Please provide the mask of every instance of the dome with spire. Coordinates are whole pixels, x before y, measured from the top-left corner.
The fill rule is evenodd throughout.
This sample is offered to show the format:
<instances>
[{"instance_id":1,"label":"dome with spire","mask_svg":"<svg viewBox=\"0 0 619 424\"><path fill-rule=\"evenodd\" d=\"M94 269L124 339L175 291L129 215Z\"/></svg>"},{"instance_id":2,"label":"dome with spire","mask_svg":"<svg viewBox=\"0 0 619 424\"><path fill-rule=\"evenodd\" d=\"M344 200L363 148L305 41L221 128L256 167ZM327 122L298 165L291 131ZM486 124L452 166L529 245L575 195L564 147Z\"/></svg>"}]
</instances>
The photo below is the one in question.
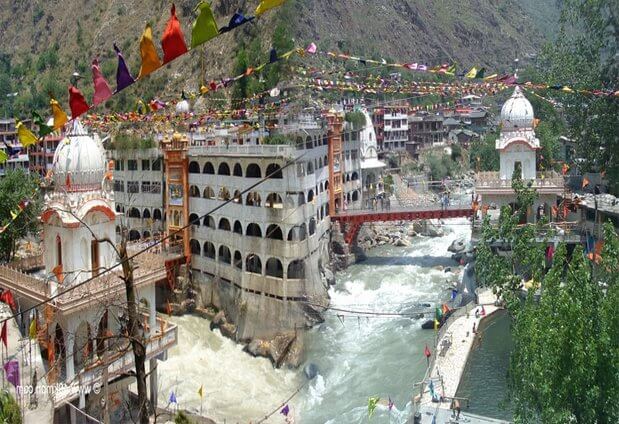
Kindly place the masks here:
<instances>
[{"instance_id":1,"label":"dome with spire","mask_svg":"<svg viewBox=\"0 0 619 424\"><path fill-rule=\"evenodd\" d=\"M523 94L521 89L517 86L512 95L504 104L501 110L501 119L503 130L511 130L532 129L534 125L534 113L532 105Z\"/></svg>"},{"instance_id":2,"label":"dome with spire","mask_svg":"<svg viewBox=\"0 0 619 424\"><path fill-rule=\"evenodd\" d=\"M89 186L91 187L100 186L106 170L106 164L105 155L100 144L92 137L88 133L77 119L72 123L72 127L67 133L64 139L59 143L54 155L53 164L53 175L55 186L68 191L84 189Z\"/></svg>"}]
</instances>

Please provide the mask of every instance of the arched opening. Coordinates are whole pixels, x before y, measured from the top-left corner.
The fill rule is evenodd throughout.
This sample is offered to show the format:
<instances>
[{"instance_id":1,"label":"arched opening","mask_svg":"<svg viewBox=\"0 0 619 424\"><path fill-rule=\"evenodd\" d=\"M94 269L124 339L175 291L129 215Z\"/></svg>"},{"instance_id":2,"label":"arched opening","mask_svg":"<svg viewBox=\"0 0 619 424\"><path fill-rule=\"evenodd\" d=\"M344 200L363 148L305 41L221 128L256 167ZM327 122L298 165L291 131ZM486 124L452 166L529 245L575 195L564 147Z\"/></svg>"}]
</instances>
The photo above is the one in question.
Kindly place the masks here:
<instances>
[{"instance_id":1,"label":"arched opening","mask_svg":"<svg viewBox=\"0 0 619 424\"><path fill-rule=\"evenodd\" d=\"M56 238L56 263L58 266L62 266L63 262L62 255L62 244L61 239L59 235L57 235Z\"/></svg>"},{"instance_id":2,"label":"arched opening","mask_svg":"<svg viewBox=\"0 0 619 424\"><path fill-rule=\"evenodd\" d=\"M359 179L359 176L357 172L356 171L352 173L351 178L352 181L355 181Z\"/></svg>"},{"instance_id":3,"label":"arched opening","mask_svg":"<svg viewBox=\"0 0 619 424\"><path fill-rule=\"evenodd\" d=\"M197 161L192 161L189 163L188 172L191 174L199 174L200 172L200 167Z\"/></svg>"},{"instance_id":4,"label":"arched opening","mask_svg":"<svg viewBox=\"0 0 619 424\"><path fill-rule=\"evenodd\" d=\"M283 278L283 266L280 260L276 258L269 258L266 263L266 267L265 274L268 276L279 278Z\"/></svg>"},{"instance_id":5,"label":"arched opening","mask_svg":"<svg viewBox=\"0 0 619 424\"><path fill-rule=\"evenodd\" d=\"M234 256L234 266L239 269L242 269L242 262L243 264L242 256L240 251L235 251Z\"/></svg>"},{"instance_id":6,"label":"arched opening","mask_svg":"<svg viewBox=\"0 0 619 424\"><path fill-rule=\"evenodd\" d=\"M311 160L307 162L307 168L306 166L307 171L307 175L313 174L314 172L314 165L312 161Z\"/></svg>"},{"instance_id":7,"label":"arched opening","mask_svg":"<svg viewBox=\"0 0 619 424\"><path fill-rule=\"evenodd\" d=\"M311 136L307 136L306 139L305 144L305 148L308 149L312 149L313 147L313 142Z\"/></svg>"},{"instance_id":8,"label":"arched opening","mask_svg":"<svg viewBox=\"0 0 619 424\"><path fill-rule=\"evenodd\" d=\"M241 222L237 220L237 221L234 222L233 231L235 233L240 234L242 235L243 233L242 226Z\"/></svg>"},{"instance_id":9,"label":"arched opening","mask_svg":"<svg viewBox=\"0 0 619 424\"><path fill-rule=\"evenodd\" d=\"M309 234L310 236L314 234L315 234L316 228L316 222L315 218L311 218L309 222Z\"/></svg>"},{"instance_id":10,"label":"arched opening","mask_svg":"<svg viewBox=\"0 0 619 424\"><path fill-rule=\"evenodd\" d=\"M218 195L219 199L225 201L230 200L231 196L229 190L225 187L221 187L221 188Z\"/></svg>"},{"instance_id":11,"label":"arched opening","mask_svg":"<svg viewBox=\"0 0 619 424\"><path fill-rule=\"evenodd\" d=\"M249 223L246 229L246 233L244 233L248 236L257 237L262 237L262 234L261 229L259 225L255 223Z\"/></svg>"},{"instance_id":12,"label":"arched opening","mask_svg":"<svg viewBox=\"0 0 619 424\"><path fill-rule=\"evenodd\" d=\"M194 213L192 213L191 215L190 213L189 220L190 224L195 226L198 227L200 226L200 219L198 215Z\"/></svg>"},{"instance_id":13,"label":"arched opening","mask_svg":"<svg viewBox=\"0 0 619 424\"><path fill-rule=\"evenodd\" d=\"M291 228L288 234L287 240L290 241L300 241L305 240L307 236L307 232L306 225L304 222L303 224L295 226Z\"/></svg>"},{"instance_id":14,"label":"arched opening","mask_svg":"<svg viewBox=\"0 0 619 424\"><path fill-rule=\"evenodd\" d=\"M350 174L345 174L345 182L349 182L350 180Z\"/></svg>"},{"instance_id":15,"label":"arched opening","mask_svg":"<svg viewBox=\"0 0 619 424\"><path fill-rule=\"evenodd\" d=\"M301 279L305 278L305 266L303 260L294 260L288 265L287 274L287 279Z\"/></svg>"},{"instance_id":16,"label":"arched opening","mask_svg":"<svg viewBox=\"0 0 619 424\"><path fill-rule=\"evenodd\" d=\"M116 234L119 235L121 232L121 228L120 226L116 226L115 229Z\"/></svg>"},{"instance_id":17,"label":"arched opening","mask_svg":"<svg viewBox=\"0 0 619 424\"><path fill-rule=\"evenodd\" d=\"M266 207L269 208L283 208L283 201L280 195L276 193L271 193L267 196L266 203Z\"/></svg>"},{"instance_id":18,"label":"arched opening","mask_svg":"<svg viewBox=\"0 0 619 424\"><path fill-rule=\"evenodd\" d=\"M151 214L149 209L145 208L147 209L144 209L142 216L144 219L148 219L151 218Z\"/></svg>"},{"instance_id":19,"label":"arched opening","mask_svg":"<svg viewBox=\"0 0 619 424\"><path fill-rule=\"evenodd\" d=\"M161 210L156 208L156 209L153 210L153 219L161 221L162 219Z\"/></svg>"},{"instance_id":20,"label":"arched opening","mask_svg":"<svg viewBox=\"0 0 619 424\"><path fill-rule=\"evenodd\" d=\"M359 200L359 194L358 190L354 190L356 191L353 191L352 196L352 201L355 202Z\"/></svg>"},{"instance_id":21,"label":"arched opening","mask_svg":"<svg viewBox=\"0 0 619 424\"><path fill-rule=\"evenodd\" d=\"M281 228L276 224L272 224L268 226L266 233L266 238L279 240L283 240L283 234Z\"/></svg>"},{"instance_id":22,"label":"arched opening","mask_svg":"<svg viewBox=\"0 0 619 424\"><path fill-rule=\"evenodd\" d=\"M203 198L208 199L214 199L215 197L215 193L213 189L209 186L208 186L204 188L203 193Z\"/></svg>"},{"instance_id":23,"label":"arched opening","mask_svg":"<svg viewBox=\"0 0 619 424\"><path fill-rule=\"evenodd\" d=\"M329 183L330 182L326 181L325 182L324 188L325 186L325 191L328 191L329 189Z\"/></svg>"},{"instance_id":24,"label":"arched opening","mask_svg":"<svg viewBox=\"0 0 619 424\"><path fill-rule=\"evenodd\" d=\"M349 204L351 201L351 193L347 193L346 196L346 202Z\"/></svg>"},{"instance_id":25,"label":"arched opening","mask_svg":"<svg viewBox=\"0 0 619 424\"><path fill-rule=\"evenodd\" d=\"M247 166L246 171L246 177L251 178L261 178L261 171L260 167L256 164L252 163Z\"/></svg>"},{"instance_id":26,"label":"arched opening","mask_svg":"<svg viewBox=\"0 0 619 424\"><path fill-rule=\"evenodd\" d=\"M242 195L240 191L239 190L235 190L233 198L233 202L238 204L242 204Z\"/></svg>"},{"instance_id":27,"label":"arched opening","mask_svg":"<svg viewBox=\"0 0 619 424\"><path fill-rule=\"evenodd\" d=\"M209 162L206 162L204 165L202 173L205 174L210 174L214 175L215 174L213 165Z\"/></svg>"},{"instance_id":28,"label":"arched opening","mask_svg":"<svg viewBox=\"0 0 619 424\"><path fill-rule=\"evenodd\" d=\"M151 235L149 231L144 231L143 233L143 237L144 239L148 239L152 236Z\"/></svg>"},{"instance_id":29,"label":"arched opening","mask_svg":"<svg viewBox=\"0 0 619 424\"><path fill-rule=\"evenodd\" d=\"M133 207L131 208L130 208L128 212L128 216L131 218L141 218L139 209Z\"/></svg>"},{"instance_id":30,"label":"arched opening","mask_svg":"<svg viewBox=\"0 0 619 424\"><path fill-rule=\"evenodd\" d=\"M129 235L129 241L133 241L138 240L140 239L140 235L139 231L132 229L134 230L130 230Z\"/></svg>"},{"instance_id":31,"label":"arched opening","mask_svg":"<svg viewBox=\"0 0 619 424\"><path fill-rule=\"evenodd\" d=\"M189 196L194 198L198 197L197 198L201 197L200 195L200 191L198 187L194 185L191 185L189 189Z\"/></svg>"},{"instance_id":32,"label":"arched opening","mask_svg":"<svg viewBox=\"0 0 619 424\"><path fill-rule=\"evenodd\" d=\"M103 314L99 322L97 332L97 346L96 348L98 357L102 358L106 349L106 336L108 336L108 310L106 309Z\"/></svg>"},{"instance_id":33,"label":"arched opening","mask_svg":"<svg viewBox=\"0 0 619 424\"><path fill-rule=\"evenodd\" d=\"M62 329L58 323L56 325L54 339L54 364L60 375L64 378L66 369L65 366L66 355L64 333Z\"/></svg>"},{"instance_id":34,"label":"arched opening","mask_svg":"<svg viewBox=\"0 0 619 424\"><path fill-rule=\"evenodd\" d=\"M216 252L215 247L213 243L206 241L208 242L204 242L203 247L203 256L207 257L208 258L215 259Z\"/></svg>"},{"instance_id":35,"label":"arched opening","mask_svg":"<svg viewBox=\"0 0 619 424\"><path fill-rule=\"evenodd\" d=\"M257 206L257 207L261 206L261 198L259 193L257 192L249 192L246 198L246 205L249 206Z\"/></svg>"},{"instance_id":36,"label":"arched opening","mask_svg":"<svg viewBox=\"0 0 619 424\"><path fill-rule=\"evenodd\" d=\"M119 204L117 204L115 208L116 212L119 213L121 212L121 209Z\"/></svg>"},{"instance_id":37,"label":"arched opening","mask_svg":"<svg viewBox=\"0 0 619 424\"><path fill-rule=\"evenodd\" d=\"M231 254L230 250L227 246L223 245L219 246L218 259L219 261L224 263L231 264Z\"/></svg>"},{"instance_id":38,"label":"arched opening","mask_svg":"<svg viewBox=\"0 0 619 424\"><path fill-rule=\"evenodd\" d=\"M233 171L233 175L236 176L242 177L242 168L240 164L238 163L237 162L234 166Z\"/></svg>"},{"instance_id":39,"label":"arched opening","mask_svg":"<svg viewBox=\"0 0 619 424\"><path fill-rule=\"evenodd\" d=\"M201 253L201 248L200 244L197 240L193 239L191 239L190 242L190 250L192 254L196 255L200 255Z\"/></svg>"},{"instance_id":40,"label":"arched opening","mask_svg":"<svg viewBox=\"0 0 619 424\"><path fill-rule=\"evenodd\" d=\"M203 225L210 228L214 229L216 228L215 221L213 217L209 215L208 215L204 217L203 221Z\"/></svg>"},{"instance_id":41,"label":"arched opening","mask_svg":"<svg viewBox=\"0 0 619 424\"><path fill-rule=\"evenodd\" d=\"M313 201L314 199L314 192L315 191L311 190L308 192L307 201L308 203Z\"/></svg>"},{"instance_id":42,"label":"arched opening","mask_svg":"<svg viewBox=\"0 0 619 424\"><path fill-rule=\"evenodd\" d=\"M246 272L260 274L262 274L262 265L261 260L258 255L253 254L249 254L246 258Z\"/></svg>"},{"instance_id":43,"label":"arched opening","mask_svg":"<svg viewBox=\"0 0 619 424\"><path fill-rule=\"evenodd\" d=\"M270 163L267 167L266 173L269 178L282 179L283 177L282 171L280 165L275 163Z\"/></svg>"},{"instance_id":44,"label":"arched opening","mask_svg":"<svg viewBox=\"0 0 619 424\"><path fill-rule=\"evenodd\" d=\"M227 163L223 162L219 164L218 171L218 175L230 175L230 169Z\"/></svg>"},{"instance_id":45,"label":"arched opening","mask_svg":"<svg viewBox=\"0 0 619 424\"><path fill-rule=\"evenodd\" d=\"M230 231L231 229L230 223L228 219L226 218L221 218L219 222L218 229L226 231Z\"/></svg>"},{"instance_id":46,"label":"arched opening","mask_svg":"<svg viewBox=\"0 0 619 424\"><path fill-rule=\"evenodd\" d=\"M299 192L298 195L297 201L297 205L300 206L306 203L305 199L305 195L303 192Z\"/></svg>"},{"instance_id":47,"label":"arched opening","mask_svg":"<svg viewBox=\"0 0 619 424\"><path fill-rule=\"evenodd\" d=\"M90 326L86 321L81 321L76 330L72 355L73 355L74 365L74 369L77 371L82 369L89 359L93 358L93 338Z\"/></svg>"},{"instance_id":48,"label":"arched opening","mask_svg":"<svg viewBox=\"0 0 619 424\"><path fill-rule=\"evenodd\" d=\"M322 168L323 166L322 158L321 156L318 160L318 168Z\"/></svg>"}]
</instances>

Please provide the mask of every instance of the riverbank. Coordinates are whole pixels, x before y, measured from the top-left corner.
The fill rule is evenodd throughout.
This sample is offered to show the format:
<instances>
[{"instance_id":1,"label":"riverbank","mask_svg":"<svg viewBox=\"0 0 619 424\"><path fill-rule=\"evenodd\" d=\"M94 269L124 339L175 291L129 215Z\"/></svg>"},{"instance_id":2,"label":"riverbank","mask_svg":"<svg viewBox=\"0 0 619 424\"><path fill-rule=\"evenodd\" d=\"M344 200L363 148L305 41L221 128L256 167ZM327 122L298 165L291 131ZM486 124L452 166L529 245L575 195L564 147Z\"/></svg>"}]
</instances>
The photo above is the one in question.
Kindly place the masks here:
<instances>
[{"instance_id":1,"label":"riverbank","mask_svg":"<svg viewBox=\"0 0 619 424\"><path fill-rule=\"evenodd\" d=\"M420 386L420 391L414 394L422 424L430 424L437 414L444 415L445 411L450 411L452 400L457 397L457 390L468 360L469 355L476 340L473 328L478 329L483 320L487 319L499 309L494 303L495 297L490 290L486 289L478 293L479 305L471 304L458 310L441 329L436 339L435 347L432 353L432 361L424 379ZM432 398L432 390L439 397L443 398L443 402L435 402ZM476 316L475 309L481 310L482 305L485 310L485 316ZM465 410L466 400L461 398L460 403Z\"/></svg>"}]
</instances>

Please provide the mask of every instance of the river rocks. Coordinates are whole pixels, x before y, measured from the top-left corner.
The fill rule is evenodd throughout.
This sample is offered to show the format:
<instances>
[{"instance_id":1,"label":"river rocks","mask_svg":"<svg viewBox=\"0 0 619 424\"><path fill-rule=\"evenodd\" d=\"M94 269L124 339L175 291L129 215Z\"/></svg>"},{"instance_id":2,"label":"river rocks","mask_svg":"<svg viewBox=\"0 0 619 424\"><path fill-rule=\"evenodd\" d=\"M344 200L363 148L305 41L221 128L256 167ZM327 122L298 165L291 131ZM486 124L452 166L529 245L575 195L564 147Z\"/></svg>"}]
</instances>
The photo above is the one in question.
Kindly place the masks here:
<instances>
[{"instance_id":1,"label":"river rocks","mask_svg":"<svg viewBox=\"0 0 619 424\"><path fill-rule=\"evenodd\" d=\"M410 243L403 239L399 238L395 241L394 245L400 247L405 247L410 246Z\"/></svg>"},{"instance_id":2,"label":"river rocks","mask_svg":"<svg viewBox=\"0 0 619 424\"><path fill-rule=\"evenodd\" d=\"M466 247L466 243L464 239L455 239L448 248L448 251L454 253L458 253L464 251Z\"/></svg>"},{"instance_id":3,"label":"river rocks","mask_svg":"<svg viewBox=\"0 0 619 424\"><path fill-rule=\"evenodd\" d=\"M305 375L308 380L311 380L315 378L318 373L318 367L315 363L310 363L305 366L303 370Z\"/></svg>"},{"instance_id":4,"label":"river rocks","mask_svg":"<svg viewBox=\"0 0 619 424\"><path fill-rule=\"evenodd\" d=\"M270 340L258 339L253 339L244 347L244 351L256 357L264 357L270 359L274 366L278 368L285 364L294 367L298 367L301 363L303 348L302 339L292 332L278 334Z\"/></svg>"}]
</instances>

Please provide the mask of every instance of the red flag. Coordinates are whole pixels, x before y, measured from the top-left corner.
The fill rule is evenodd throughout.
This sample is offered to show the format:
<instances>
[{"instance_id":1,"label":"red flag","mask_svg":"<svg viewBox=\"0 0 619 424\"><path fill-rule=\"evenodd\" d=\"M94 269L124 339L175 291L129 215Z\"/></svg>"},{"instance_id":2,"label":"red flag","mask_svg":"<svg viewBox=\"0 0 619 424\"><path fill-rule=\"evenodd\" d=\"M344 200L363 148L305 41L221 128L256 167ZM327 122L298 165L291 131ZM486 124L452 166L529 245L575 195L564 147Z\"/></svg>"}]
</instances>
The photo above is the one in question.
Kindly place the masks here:
<instances>
[{"instance_id":1,"label":"red flag","mask_svg":"<svg viewBox=\"0 0 619 424\"><path fill-rule=\"evenodd\" d=\"M5 320L3 323L2 329L0 333L0 338L4 344L6 348L8 348L7 329L7 324Z\"/></svg>"},{"instance_id":2,"label":"red flag","mask_svg":"<svg viewBox=\"0 0 619 424\"><path fill-rule=\"evenodd\" d=\"M99 66L98 59L94 58L92 62L91 68L92 70L94 87L95 91L93 99L93 103L95 106L99 104L104 102L111 97L113 94L107 82L101 72Z\"/></svg>"},{"instance_id":3,"label":"red flag","mask_svg":"<svg viewBox=\"0 0 619 424\"><path fill-rule=\"evenodd\" d=\"M187 52L187 49L180 23L175 13L175 5L172 3L171 15L167 23L161 42L164 55L163 63L168 63L177 57Z\"/></svg>"},{"instance_id":4,"label":"red flag","mask_svg":"<svg viewBox=\"0 0 619 424\"><path fill-rule=\"evenodd\" d=\"M424 355L428 358L431 356L431 352L426 344L424 351Z\"/></svg>"},{"instance_id":5,"label":"red flag","mask_svg":"<svg viewBox=\"0 0 619 424\"><path fill-rule=\"evenodd\" d=\"M71 85L69 88L69 100L72 118L75 119L89 110L89 107L84 97L80 91L75 87Z\"/></svg>"},{"instance_id":6,"label":"red flag","mask_svg":"<svg viewBox=\"0 0 619 424\"><path fill-rule=\"evenodd\" d=\"M17 310L17 308L11 291L9 290L4 290L0 296L0 301L1 301L10 306L10 307L13 311Z\"/></svg>"}]
</instances>

